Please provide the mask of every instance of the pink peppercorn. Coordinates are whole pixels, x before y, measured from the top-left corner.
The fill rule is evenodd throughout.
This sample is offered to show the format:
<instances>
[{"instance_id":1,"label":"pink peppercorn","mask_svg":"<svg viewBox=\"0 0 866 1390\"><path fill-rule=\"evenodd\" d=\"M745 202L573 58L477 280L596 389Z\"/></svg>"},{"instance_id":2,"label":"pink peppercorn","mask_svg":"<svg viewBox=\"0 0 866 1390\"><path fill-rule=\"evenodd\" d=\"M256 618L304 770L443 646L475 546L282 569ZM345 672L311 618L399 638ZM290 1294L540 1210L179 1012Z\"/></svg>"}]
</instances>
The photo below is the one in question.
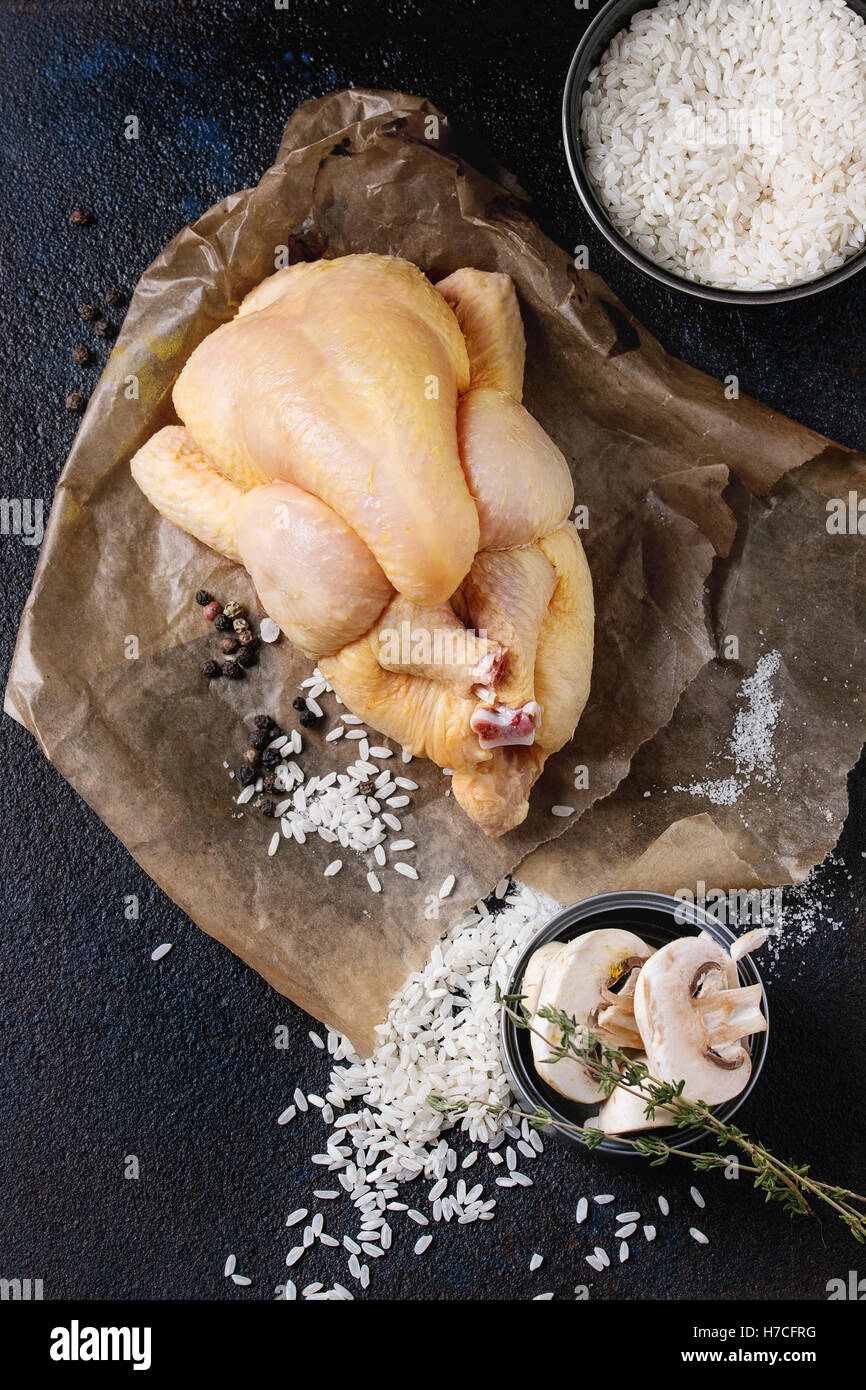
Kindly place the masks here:
<instances>
[{"instance_id":1,"label":"pink peppercorn","mask_svg":"<svg viewBox=\"0 0 866 1390\"><path fill-rule=\"evenodd\" d=\"M203 607L203 614L207 620L212 621L222 613L222 607L217 601L211 601Z\"/></svg>"}]
</instances>

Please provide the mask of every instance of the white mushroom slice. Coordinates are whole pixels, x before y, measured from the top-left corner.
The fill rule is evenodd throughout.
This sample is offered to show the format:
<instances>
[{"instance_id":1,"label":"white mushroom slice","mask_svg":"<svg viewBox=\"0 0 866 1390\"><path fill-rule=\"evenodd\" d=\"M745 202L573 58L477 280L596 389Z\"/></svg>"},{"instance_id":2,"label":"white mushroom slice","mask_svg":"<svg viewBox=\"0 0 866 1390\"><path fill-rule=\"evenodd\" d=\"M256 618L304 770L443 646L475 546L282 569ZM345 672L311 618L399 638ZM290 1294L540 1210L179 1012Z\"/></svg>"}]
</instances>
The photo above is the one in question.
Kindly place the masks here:
<instances>
[{"instance_id":1,"label":"white mushroom slice","mask_svg":"<svg viewBox=\"0 0 866 1390\"><path fill-rule=\"evenodd\" d=\"M586 1028L611 1046L641 1047L641 1042L633 1014L634 981L640 968L651 955L651 949L636 935L618 928L605 928L586 933L562 947L545 971L538 999L537 1010L549 1007L574 1018L579 1028ZM531 1039L534 1064L539 1076L562 1095L578 1103L590 1103L603 1095L600 1086L582 1061L570 1055L550 1062L554 1049L561 1044L562 1036L556 1024L535 1014Z\"/></svg>"},{"instance_id":2,"label":"white mushroom slice","mask_svg":"<svg viewBox=\"0 0 866 1390\"><path fill-rule=\"evenodd\" d=\"M767 1028L761 1009L761 985L729 989L727 972L731 962L727 953L718 943L696 936L676 939L657 951L639 974L634 999L634 1013L654 1077L664 1082L684 1081L684 1096L713 1105L732 1099L744 1089L751 1072L750 1056L742 1040Z\"/></svg>"},{"instance_id":3,"label":"white mushroom slice","mask_svg":"<svg viewBox=\"0 0 866 1390\"><path fill-rule=\"evenodd\" d=\"M750 954L764 945L772 933L768 928L761 927L750 930L735 940L732 944L729 952L731 959L735 962L739 961L743 956Z\"/></svg>"},{"instance_id":4,"label":"white mushroom slice","mask_svg":"<svg viewBox=\"0 0 866 1390\"><path fill-rule=\"evenodd\" d=\"M648 1118L645 1113L647 1101L618 1085L603 1104L592 1122L586 1123L608 1134L624 1134L670 1126L676 1122L672 1112L661 1107L657 1108L653 1118ZM641 1052L634 1057L633 1061L649 1066L647 1055Z\"/></svg>"},{"instance_id":5,"label":"white mushroom slice","mask_svg":"<svg viewBox=\"0 0 866 1390\"><path fill-rule=\"evenodd\" d=\"M536 1011L543 980L547 968L562 949L562 941L554 941L538 948L532 955L527 963L521 982L521 992L524 996L523 1003L529 1014L534 1015Z\"/></svg>"}]
</instances>

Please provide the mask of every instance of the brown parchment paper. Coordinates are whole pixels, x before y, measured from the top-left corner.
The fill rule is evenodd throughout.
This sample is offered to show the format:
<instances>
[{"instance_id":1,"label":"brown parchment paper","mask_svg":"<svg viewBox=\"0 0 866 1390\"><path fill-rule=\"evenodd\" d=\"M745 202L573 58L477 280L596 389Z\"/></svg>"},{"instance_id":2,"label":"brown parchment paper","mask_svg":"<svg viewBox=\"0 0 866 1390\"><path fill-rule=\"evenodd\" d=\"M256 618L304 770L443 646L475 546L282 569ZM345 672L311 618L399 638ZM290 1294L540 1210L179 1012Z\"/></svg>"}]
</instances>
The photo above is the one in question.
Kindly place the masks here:
<instances>
[{"instance_id":1,"label":"brown parchment paper","mask_svg":"<svg viewBox=\"0 0 866 1390\"><path fill-rule=\"evenodd\" d=\"M46 754L176 903L291 998L368 1050L391 995L453 919L533 850L567 831L545 854L547 863L574 863L587 826L617 815L617 839L596 838L599 856L630 865L683 814L674 806L638 833L629 806L632 760L642 747L654 757L659 735L684 781L703 752L693 725L715 746L727 728L737 675L717 667L706 583L720 560L744 623L756 621L763 546L779 547L765 610L785 611L788 567L801 556L802 534L763 528L765 495L792 469L820 476L828 449L840 474L861 464L820 437L747 399L727 400L722 385L670 358L595 275L581 271L533 225L519 190L464 163L443 115L422 99L384 92L348 91L304 105L288 124L275 163L256 188L231 195L175 238L140 280L123 329L61 475L6 692L6 710L32 730ZM150 433L174 419L169 390L190 352L274 266L277 248L288 246L293 259L371 251L406 255L435 279L463 265L507 271L518 287L528 340L526 402L568 456L589 524L583 534L595 585L598 627L592 696L574 742L549 763L525 825L498 841L487 841L446 795L447 781L431 763L411 764L420 788L403 828L417 843L418 883L387 873L382 895L370 895L360 860L324 881L328 846L282 844L274 859L265 855L273 824L237 811L223 761L238 764L254 713L265 711L292 727L291 698L311 667L283 641L264 652L260 666L245 682L204 685L197 670L215 644L191 596L201 586L261 613L246 575L161 519L133 485L128 458ZM811 798L802 823L780 813L740 844L730 826L713 823L711 831L762 873L821 857ZM349 754L309 734L303 764L312 773L343 764ZM805 572L802 622L816 661L825 643ZM832 787L842 786L856 735L838 733ZM732 471L756 500L739 499L740 526L725 494ZM87 647L68 622L70 607L89 612ZM452 898L440 905L435 890L449 871L459 880ZM838 819L842 802L822 789L819 801ZM573 822L551 817L552 804L574 805ZM575 766L588 768L588 789L574 790ZM786 671L799 698L802 673L793 661ZM695 688L695 711L681 716L677 706ZM855 620L834 610L845 642ZM681 833L690 848L702 843L686 824ZM837 692L825 684L825 716Z\"/></svg>"}]
</instances>

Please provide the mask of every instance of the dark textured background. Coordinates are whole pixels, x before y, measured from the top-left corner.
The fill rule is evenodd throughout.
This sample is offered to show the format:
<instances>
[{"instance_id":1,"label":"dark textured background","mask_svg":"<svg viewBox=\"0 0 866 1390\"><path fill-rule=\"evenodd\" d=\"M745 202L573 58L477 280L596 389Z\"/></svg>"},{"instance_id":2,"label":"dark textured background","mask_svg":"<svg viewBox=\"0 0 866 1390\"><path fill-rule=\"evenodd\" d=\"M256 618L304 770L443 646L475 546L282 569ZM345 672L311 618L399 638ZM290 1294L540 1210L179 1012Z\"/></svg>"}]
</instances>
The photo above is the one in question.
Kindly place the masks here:
<instances>
[{"instance_id":1,"label":"dark textured background","mask_svg":"<svg viewBox=\"0 0 866 1390\"><path fill-rule=\"evenodd\" d=\"M2 333L5 400L1 495L50 499L76 425L63 406L67 391L91 391L109 349L78 321L77 307L116 285L128 291L163 244L211 203L260 177L274 155L284 122L303 99L349 84L392 87L426 95L486 142L534 196L541 225L565 247L587 242L595 267L671 351L717 376L736 371L744 390L848 445L865 448L866 275L795 307L743 312L670 296L613 256L588 226L570 184L558 134L561 87L572 51L589 17L569 2L307 0L275 13L273 2L194 4L170 0L16 3L0 8ZM321 1092L327 1065L306 1039L309 1020L176 911L41 756L29 735L7 718L1 720L3 782L2 1114L0 1118L0 1277L42 1277L47 1297L268 1298L285 1274L285 1215L322 1181L309 1162L323 1128L315 1116L279 1130L274 1122L298 1081ZM392 1255L375 1265L371 1298L525 1298L545 1288L569 1298L576 1284L591 1281L593 1298L823 1298L826 1281L857 1267L857 1247L835 1223L791 1222L740 1184L704 1175L707 1210L698 1217L688 1198L689 1170L614 1167L560 1150L544 1157L533 1189L503 1192L497 1219L483 1228L441 1228L423 1260L410 1254L418 1229L399 1230ZM864 1053L862 924L866 899L866 769L862 760L837 861L820 872L821 924L806 946L789 946L772 970L773 1035L767 1067L742 1121L781 1153L811 1160L817 1173L851 1185L862 1181L863 1093L860 1059ZM575 1197L604 1189L618 1194L612 1211L653 1206L656 1192L668 1192L674 1212L652 1248L636 1239L630 1263L597 1278L582 1261L602 1218L579 1238L572 1216ZM15 536L0 539L5 617L0 643L4 679L38 553ZM323 1251L299 1267L300 1280L346 1278L343 1253ZM239 1290L221 1277L229 1250L254 1284ZM78 369L69 354L78 341L95 347L95 365ZM93 211L95 225L78 231L67 220L75 204ZM278 1022L291 1028L293 1048L281 1053L271 1043ZM141 1178L125 1181L121 1167L128 1152L140 1156ZM713 1243L698 1249L685 1232L696 1218ZM140 896L140 921L124 920L123 898ZM124 116L140 119L139 141L123 139ZM148 955L163 939L176 945L159 966ZM86 647L88 614L69 611ZM527 1272L532 1248L547 1257L541 1272ZM342 1234L348 1207L328 1220Z\"/></svg>"}]
</instances>

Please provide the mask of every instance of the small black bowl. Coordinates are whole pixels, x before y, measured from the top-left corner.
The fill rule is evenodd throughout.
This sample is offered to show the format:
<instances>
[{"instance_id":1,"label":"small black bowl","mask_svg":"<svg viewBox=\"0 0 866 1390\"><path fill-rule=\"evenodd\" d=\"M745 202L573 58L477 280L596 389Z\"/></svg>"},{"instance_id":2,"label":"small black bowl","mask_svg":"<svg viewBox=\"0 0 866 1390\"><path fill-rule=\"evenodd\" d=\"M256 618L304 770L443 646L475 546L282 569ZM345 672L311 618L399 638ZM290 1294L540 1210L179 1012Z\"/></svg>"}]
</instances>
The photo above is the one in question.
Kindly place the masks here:
<instances>
[{"instance_id":1,"label":"small black bowl","mask_svg":"<svg viewBox=\"0 0 866 1390\"><path fill-rule=\"evenodd\" d=\"M614 36L628 24L637 12L651 7L651 0L608 0L590 24L576 50L567 75L563 101L563 136L570 172L581 200L592 221L609 243L635 267L666 286L704 300L743 306L775 305L810 296L848 279L866 266L866 249L860 251L839 268L813 280L778 290L750 291L718 288L674 274L656 264L633 246L614 226L587 173L580 135L581 102L590 72L597 66ZM866 18L866 0L846 0L850 7L861 17Z\"/></svg>"},{"instance_id":2,"label":"small black bowl","mask_svg":"<svg viewBox=\"0 0 866 1390\"><path fill-rule=\"evenodd\" d=\"M520 993L523 975L530 957L540 947L552 941L568 942L578 936L603 927L616 927L634 932L650 946L656 949L679 937L707 932L727 950L737 936L698 906L664 894L642 891L619 891L595 896L564 909L547 923L525 947L513 969L506 993ZM599 1106L571 1102L543 1082L533 1067L529 1030L518 1028L503 1009L500 1027L501 1043L513 1090L530 1113L541 1107L551 1113L552 1122L545 1132L552 1132L585 1149L585 1140L562 1126L562 1122L584 1124ZM762 1009L767 1022L767 1030L749 1039L752 1066L750 1078L741 1094L714 1109L720 1120L729 1121L755 1086L766 1056L769 1032L769 1017L765 985L750 955L737 962L741 985L760 984L762 991ZM661 1129L649 1132L661 1134L672 1149L687 1149L706 1136L707 1130L694 1127L687 1129ZM606 1137L592 1151L633 1157L633 1148L616 1137Z\"/></svg>"}]
</instances>

